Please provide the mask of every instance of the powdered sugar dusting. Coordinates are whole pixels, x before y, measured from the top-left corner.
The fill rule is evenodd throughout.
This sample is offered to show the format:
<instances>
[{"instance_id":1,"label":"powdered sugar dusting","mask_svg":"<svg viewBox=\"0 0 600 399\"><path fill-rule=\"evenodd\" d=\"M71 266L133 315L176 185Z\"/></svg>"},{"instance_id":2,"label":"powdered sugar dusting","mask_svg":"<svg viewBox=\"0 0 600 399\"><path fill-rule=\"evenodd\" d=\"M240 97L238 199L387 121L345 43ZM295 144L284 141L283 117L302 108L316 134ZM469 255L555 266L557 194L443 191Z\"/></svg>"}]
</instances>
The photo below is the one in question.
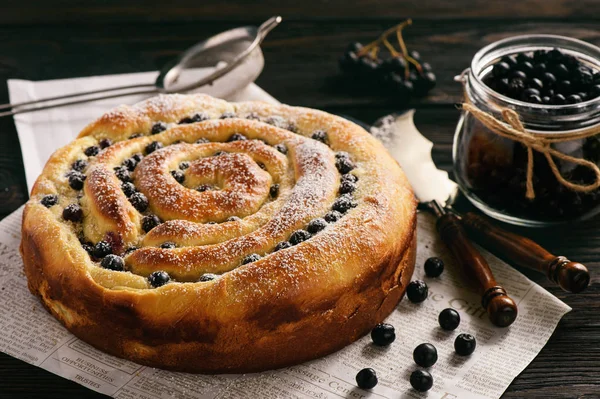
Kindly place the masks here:
<instances>
[{"instance_id":1,"label":"powdered sugar dusting","mask_svg":"<svg viewBox=\"0 0 600 399\"><path fill-rule=\"evenodd\" d=\"M158 248L148 248L137 251L128 258L135 273L146 273L157 265L179 279L185 281L196 280L202 273L223 273L239 266L241 259L249 253L268 254L277 242L287 240L292 231L304 227L309 220L325 213L336 194L339 176L334 164L333 154L326 146L313 140L295 137L288 141L291 159L290 170L296 182L287 182L285 176L278 176L277 180L283 184L279 207L270 207L272 212L253 226L241 222L206 226L190 223L170 224L151 233L146 240L146 244L157 244L167 237L183 245L196 241L204 246L185 247L180 250L166 250ZM267 173L255 165L250 170L244 167L252 164L247 155L238 153L206 157L190 163L189 169L191 177L217 179L217 175L224 174L225 181L223 190L194 193L173 181L165 170L171 156L200 148L201 152L203 145L178 144L156 152L144 159L136 171L136 180L139 186L154 202L153 209L165 215L165 209L180 211L179 206L192 198L198 199L197 205L185 206L184 212L197 212L208 211L211 216L219 215L220 209L228 210L224 216L230 216L228 212L242 204L243 209L248 210L247 200L262 187L255 177ZM239 237L228 234L233 230L245 233ZM229 239L218 243L213 235ZM258 205L260 209L267 200L263 198ZM268 191L270 183L263 187ZM217 202L209 203L217 197Z\"/></svg>"},{"instance_id":2,"label":"powdered sugar dusting","mask_svg":"<svg viewBox=\"0 0 600 399\"><path fill-rule=\"evenodd\" d=\"M112 223L85 222L86 238L96 242L109 233L127 237L125 241L142 247L126 256L127 269L144 277L156 270L166 270L176 282L196 281L202 273L226 274L231 279L255 279L261 291L277 288L276 278L266 271L275 268L291 289L299 288L302 281L324 272L336 272L336 262L330 262L334 254L352 263L359 253L367 258L392 234L381 226L381 214L394 213L396 208L385 193L399 194L399 190L390 187L399 181L392 169L378 168L370 136L354 128L350 123L313 110L253 103L231 104L202 95L163 95L131 107L121 107L108 113L89 129L88 136L114 137L119 143L97 157L97 161L108 166L102 170L102 179L92 178L86 184L93 188L82 198L82 203L97 204ZM330 224L316 236L299 245L273 253L273 249L279 242L288 240L293 232L306 227L308 222L327 213L337 197L340 178L332 150L349 152L358 167L353 171L360 180L359 187L354 194L358 207L349 211L340 222ZM154 140L165 146L144 157L131 174L136 189L147 197L150 206L140 213L131 206L112 170L135 153L141 152ZM158 215L163 222L147 234L142 230L141 218L146 215ZM200 113L213 119L184 125L176 122ZM309 138L317 129L328 133L328 146ZM244 257L252 252L264 257L253 264L240 266ZM171 174L184 161L189 165L179 173L185 177L180 185ZM152 136L148 132L156 122L166 123L168 128ZM233 133L244 135L248 140L227 142ZM127 140L123 132L139 132L143 137ZM361 237L348 233L348 229L357 229L356 223L360 223ZM176 249L159 248L167 241L176 243ZM272 147L284 142L285 155ZM198 138L206 138L209 142L193 144ZM94 214L98 212L88 205L87 213ZM389 187L382 186L376 179L382 178ZM196 191L201 185L208 185L210 189ZM373 198L368 204L363 204L364 198ZM229 119L217 119L226 114ZM91 174L95 167L85 172Z\"/></svg>"}]
</instances>

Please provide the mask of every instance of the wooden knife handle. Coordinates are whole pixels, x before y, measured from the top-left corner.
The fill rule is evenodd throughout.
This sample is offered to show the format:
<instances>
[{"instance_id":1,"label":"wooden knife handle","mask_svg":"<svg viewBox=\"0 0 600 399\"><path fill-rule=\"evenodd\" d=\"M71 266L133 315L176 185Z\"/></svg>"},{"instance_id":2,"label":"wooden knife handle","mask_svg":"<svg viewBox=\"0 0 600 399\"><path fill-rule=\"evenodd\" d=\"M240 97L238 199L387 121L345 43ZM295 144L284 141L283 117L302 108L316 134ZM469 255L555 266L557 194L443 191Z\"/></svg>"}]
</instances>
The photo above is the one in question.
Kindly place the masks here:
<instances>
[{"instance_id":1,"label":"wooden knife handle","mask_svg":"<svg viewBox=\"0 0 600 399\"><path fill-rule=\"evenodd\" d=\"M491 321L495 326L504 327L511 325L517 317L518 312L516 303L507 295L506 290L497 283L486 261L476 248L469 241L460 221L457 216L451 213L446 213L439 217L436 225L442 239L449 248L458 262L463 268L467 275L474 277L478 284L482 297L482 305L486 310Z\"/></svg>"},{"instance_id":2,"label":"wooden knife handle","mask_svg":"<svg viewBox=\"0 0 600 399\"><path fill-rule=\"evenodd\" d=\"M462 223L472 239L502 259L521 267L537 270L545 273L549 280L557 284L565 291L576 293L583 291L588 285L590 281L590 276L588 270L584 265L569 260L563 256L555 256L530 239L504 230L492 224L485 218L474 213L466 213L462 218Z\"/></svg>"}]
</instances>

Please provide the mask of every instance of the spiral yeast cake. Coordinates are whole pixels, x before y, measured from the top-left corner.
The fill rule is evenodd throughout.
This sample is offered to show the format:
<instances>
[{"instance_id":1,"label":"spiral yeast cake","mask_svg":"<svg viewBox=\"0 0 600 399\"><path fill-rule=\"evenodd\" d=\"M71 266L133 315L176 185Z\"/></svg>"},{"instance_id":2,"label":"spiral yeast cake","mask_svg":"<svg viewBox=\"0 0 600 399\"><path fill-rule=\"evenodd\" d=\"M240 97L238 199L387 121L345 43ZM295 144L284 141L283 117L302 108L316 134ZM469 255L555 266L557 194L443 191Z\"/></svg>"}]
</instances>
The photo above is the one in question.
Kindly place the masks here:
<instances>
[{"instance_id":1,"label":"spiral yeast cake","mask_svg":"<svg viewBox=\"0 0 600 399\"><path fill-rule=\"evenodd\" d=\"M358 339L389 314L401 298L414 268L416 207L412 192L398 165L375 139L361 128L341 118L315 110L254 102L230 103L202 95L171 95L157 97L131 107L119 107L85 128L74 142L58 150L50 159L34 187L24 212L21 250L30 289L56 318L81 339L111 354L152 366L191 372L249 372L285 366L326 355Z\"/></svg>"}]
</instances>

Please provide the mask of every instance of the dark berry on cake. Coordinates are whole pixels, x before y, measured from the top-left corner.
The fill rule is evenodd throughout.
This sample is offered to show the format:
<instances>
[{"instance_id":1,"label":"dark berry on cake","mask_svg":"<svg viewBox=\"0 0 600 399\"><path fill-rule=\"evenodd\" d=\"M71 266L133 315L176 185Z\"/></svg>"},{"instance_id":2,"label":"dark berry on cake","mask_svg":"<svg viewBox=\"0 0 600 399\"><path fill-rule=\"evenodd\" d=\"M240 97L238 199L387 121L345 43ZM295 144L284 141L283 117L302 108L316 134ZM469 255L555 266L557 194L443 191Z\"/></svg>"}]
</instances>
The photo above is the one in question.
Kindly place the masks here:
<instances>
[{"instance_id":1,"label":"dark berry on cake","mask_svg":"<svg viewBox=\"0 0 600 399\"><path fill-rule=\"evenodd\" d=\"M249 139L244 135L239 133L238 133L234 133L228 140L228 142L240 141L244 141Z\"/></svg>"},{"instance_id":2,"label":"dark berry on cake","mask_svg":"<svg viewBox=\"0 0 600 399\"><path fill-rule=\"evenodd\" d=\"M307 226L307 231L312 234L315 234L321 231L326 228L328 223L325 219L321 218L317 218L310 221Z\"/></svg>"},{"instance_id":3,"label":"dark berry on cake","mask_svg":"<svg viewBox=\"0 0 600 399\"><path fill-rule=\"evenodd\" d=\"M327 144L328 140L328 137L326 132L322 130L317 130L312 134L311 138L313 139L321 142Z\"/></svg>"},{"instance_id":4,"label":"dark berry on cake","mask_svg":"<svg viewBox=\"0 0 600 399\"><path fill-rule=\"evenodd\" d=\"M56 195L46 195L42 198L41 203L41 204L47 208L49 208L57 204L58 202L58 196Z\"/></svg>"},{"instance_id":5,"label":"dark berry on cake","mask_svg":"<svg viewBox=\"0 0 600 399\"><path fill-rule=\"evenodd\" d=\"M63 213L62 215L65 220L75 222L80 222L83 218L83 211L81 207L77 204L70 204L63 209Z\"/></svg>"},{"instance_id":6,"label":"dark berry on cake","mask_svg":"<svg viewBox=\"0 0 600 399\"><path fill-rule=\"evenodd\" d=\"M202 184L196 188L197 191L202 192L206 191L211 190L212 186L206 184Z\"/></svg>"},{"instance_id":7,"label":"dark berry on cake","mask_svg":"<svg viewBox=\"0 0 600 399\"><path fill-rule=\"evenodd\" d=\"M123 271L124 269L124 261L122 257L113 254L109 254L103 258L101 262L101 265L103 268L115 271Z\"/></svg>"},{"instance_id":8,"label":"dark berry on cake","mask_svg":"<svg viewBox=\"0 0 600 399\"><path fill-rule=\"evenodd\" d=\"M95 156L99 153L100 149L98 146L90 146L84 150L84 154L87 156L92 157L90 156Z\"/></svg>"},{"instance_id":9,"label":"dark berry on cake","mask_svg":"<svg viewBox=\"0 0 600 399\"><path fill-rule=\"evenodd\" d=\"M110 139L106 138L105 138L99 141L99 147L102 149L104 149L112 145L112 141Z\"/></svg>"},{"instance_id":10,"label":"dark berry on cake","mask_svg":"<svg viewBox=\"0 0 600 399\"><path fill-rule=\"evenodd\" d=\"M71 164L71 168L76 171L81 172L87 167L88 163L88 162L82 159L78 159Z\"/></svg>"},{"instance_id":11,"label":"dark berry on cake","mask_svg":"<svg viewBox=\"0 0 600 399\"><path fill-rule=\"evenodd\" d=\"M218 118L221 119L227 119L234 118L236 117L235 113L231 112L225 112Z\"/></svg>"},{"instance_id":12,"label":"dark berry on cake","mask_svg":"<svg viewBox=\"0 0 600 399\"><path fill-rule=\"evenodd\" d=\"M180 170L173 170L172 169L171 174L176 181L182 185L185 180L185 174Z\"/></svg>"},{"instance_id":13,"label":"dark berry on cake","mask_svg":"<svg viewBox=\"0 0 600 399\"><path fill-rule=\"evenodd\" d=\"M154 135L162 132L166 130L167 128L167 124L163 122L158 122L154 124L151 129L151 134Z\"/></svg>"},{"instance_id":14,"label":"dark berry on cake","mask_svg":"<svg viewBox=\"0 0 600 399\"><path fill-rule=\"evenodd\" d=\"M353 170L355 168L355 164L350 160L351 159L346 157L342 157L335 160L336 167L341 174L346 174Z\"/></svg>"},{"instance_id":15,"label":"dark berry on cake","mask_svg":"<svg viewBox=\"0 0 600 399\"><path fill-rule=\"evenodd\" d=\"M132 157L124 160L122 164L122 167L126 168L129 171L133 171L136 167L138 163L138 161Z\"/></svg>"},{"instance_id":16,"label":"dark berry on cake","mask_svg":"<svg viewBox=\"0 0 600 399\"><path fill-rule=\"evenodd\" d=\"M287 154L288 150L286 146L283 144L278 144L273 147L278 151L283 154Z\"/></svg>"},{"instance_id":17,"label":"dark berry on cake","mask_svg":"<svg viewBox=\"0 0 600 399\"><path fill-rule=\"evenodd\" d=\"M341 213L345 213L349 210L357 206L356 202L353 199L350 195L351 194L344 194L340 196L333 202L332 209Z\"/></svg>"},{"instance_id":18,"label":"dark berry on cake","mask_svg":"<svg viewBox=\"0 0 600 399\"><path fill-rule=\"evenodd\" d=\"M83 173L75 171L71 171L68 176L68 178L69 186L75 190L80 190L83 188L86 177Z\"/></svg>"},{"instance_id":19,"label":"dark berry on cake","mask_svg":"<svg viewBox=\"0 0 600 399\"><path fill-rule=\"evenodd\" d=\"M126 167L120 166L113 169L117 178L123 182L130 182L133 180L129 171Z\"/></svg>"},{"instance_id":20,"label":"dark berry on cake","mask_svg":"<svg viewBox=\"0 0 600 399\"><path fill-rule=\"evenodd\" d=\"M356 187L355 183L354 183L349 180L345 180L343 178L340 184L339 191L340 194L346 194L351 193L355 191Z\"/></svg>"},{"instance_id":21,"label":"dark berry on cake","mask_svg":"<svg viewBox=\"0 0 600 399\"><path fill-rule=\"evenodd\" d=\"M149 275L148 280L151 285L151 286L156 288L162 286L166 284L170 281L170 277L168 273L164 271L156 271L154 272Z\"/></svg>"},{"instance_id":22,"label":"dark berry on cake","mask_svg":"<svg viewBox=\"0 0 600 399\"><path fill-rule=\"evenodd\" d=\"M273 184L270 188L269 193L271 198L275 198L278 196L279 190L279 184Z\"/></svg>"},{"instance_id":23,"label":"dark berry on cake","mask_svg":"<svg viewBox=\"0 0 600 399\"><path fill-rule=\"evenodd\" d=\"M106 241L100 241L94 246L94 249L93 253L94 257L100 259L113 252L112 247L112 245Z\"/></svg>"},{"instance_id":24,"label":"dark berry on cake","mask_svg":"<svg viewBox=\"0 0 600 399\"><path fill-rule=\"evenodd\" d=\"M210 119L210 117L206 114L202 113L199 113L195 114L190 117L183 118L183 119L179 121L179 124L187 124L199 122L204 121Z\"/></svg>"},{"instance_id":25,"label":"dark berry on cake","mask_svg":"<svg viewBox=\"0 0 600 399\"><path fill-rule=\"evenodd\" d=\"M148 201L147 197L143 194L139 192L134 192L129 199L134 208L140 212L144 212L147 208L149 204Z\"/></svg>"},{"instance_id":26,"label":"dark berry on cake","mask_svg":"<svg viewBox=\"0 0 600 399\"><path fill-rule=\"evenodd\" d=\"M214 280L219 277L218 276L217 274L207 273L205 273L201 275L198 280L200 282L206 282Z\"/></svg>"},{"instance_id":27,"label":"dark berry on cake","mask_svg":"<svg viewBox=\"0 0 600 399\"><path fill-rule=\"evenodd\" d=\"M121 186L122 190L127 197L129 197L133 195L136 191L136 189L133 183L129 182L124 182Z\"/></svg>"},{"instance_id":28,"label":"dark berry on cake","mask_svg":"<svg viewBox=\"0 0 600 399\"><path fill-rule=\"evenodd\" d=\"M286 241L282 241L277 244L273 250L273 252L276 252L283 249L289 248L293 245L289 243L291 242Z\"/></svg>"},{"instance_id":29,"label":"dark berry on cake","mask_svg":"<svg viewBox=\"0 0 600 399\"><path fill-rule=\"evenodd\" d=\"M343 215L339 212L335 210L332 210L325 215L324 218L328 223L332 223L336 222L341 219Z\"/></svg>"},{"instance_id":30,"label":"dark berry on cake","mask_svg":"<svg viewBox=\"0 0 600 399\"><path fill-rule=\"evenodd\" d=\"M261 259L261 256L258 254L254 253L254 254L247 255L242 261L242 265L255 262Z\"/></svg>"},{"instance_id":31,"label":"dark berry on cake","mask_svg":"<svg viewBox=\"0 0 600 399\"><path fill-rule=\"evenodd\" d=\"M155 151L160 149L163 148L163 144L157 141L154 141L150 143L145 147L145 152L146 154L150 154Z\"/></svg>"},{"instance_id":32,"label":"dark berry on cake","mask_svg":"<svg viewBox=\"0 0 600 399\"><path fill-rule=\"evenodd\" d=\"M289 241L292 245L296 245L307 240L312 237L311 236L311 235L308 231L300 229L300 230L295 231L290 237Z\"/></svg>"},{"instance_id":33,"label":"dark berry on cake","mask_svg":"<svg viewBox=\"0 0 600 399\"><path fill-rule=\"evenodd\" d=\"M347 181L354 183L355 183L358 181L358 177L356 175L350 174L344 174L343 176L342 174L341 180L342 182Z\"/></svg>"},{"instance_id":34,"label":"dark berry on cake","mask_svg":"<svg viewBox=\"0 0 600 399\"><path fill-rule=\"evenodd\" d=\"M157 215L147 215L142 218L142 227L144 231L144 232L148 232L163 222L161 220Z\"/></svg>"}]
</instances>

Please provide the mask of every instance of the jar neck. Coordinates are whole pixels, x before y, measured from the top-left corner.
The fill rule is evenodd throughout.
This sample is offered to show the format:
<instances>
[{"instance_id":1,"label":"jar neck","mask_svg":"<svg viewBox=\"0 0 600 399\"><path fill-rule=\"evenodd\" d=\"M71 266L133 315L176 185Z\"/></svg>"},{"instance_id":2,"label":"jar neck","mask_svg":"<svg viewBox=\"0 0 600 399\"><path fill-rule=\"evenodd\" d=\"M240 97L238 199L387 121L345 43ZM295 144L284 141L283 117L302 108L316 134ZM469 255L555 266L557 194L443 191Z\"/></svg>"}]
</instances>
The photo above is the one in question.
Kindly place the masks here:
<instances>
[{"instance_id":1,"label":"jar neck","mask_svg":"<svg viewBox=\"0 0 600 399\"><path fill-rule=\"evenodd\" d=\"M576 104L556 105L532 104L505 96L493 90L483 82L483 78L491 72L492 66L500 57L522 53L527 53L537 50L550 50L558 47L562 52L572 55L585 65L597 71L600 70L600 48L578 40L559 36L547 35L525 35L510 38L496 42L480 50L474 57L469 70L463 76L466 94L471 102L479 108L501 119L500 110L504 108L512 109L518 113L525 127L531 131L550 132L570 132L600 123L600 97Z\"/></svg>"}]
</instances>

